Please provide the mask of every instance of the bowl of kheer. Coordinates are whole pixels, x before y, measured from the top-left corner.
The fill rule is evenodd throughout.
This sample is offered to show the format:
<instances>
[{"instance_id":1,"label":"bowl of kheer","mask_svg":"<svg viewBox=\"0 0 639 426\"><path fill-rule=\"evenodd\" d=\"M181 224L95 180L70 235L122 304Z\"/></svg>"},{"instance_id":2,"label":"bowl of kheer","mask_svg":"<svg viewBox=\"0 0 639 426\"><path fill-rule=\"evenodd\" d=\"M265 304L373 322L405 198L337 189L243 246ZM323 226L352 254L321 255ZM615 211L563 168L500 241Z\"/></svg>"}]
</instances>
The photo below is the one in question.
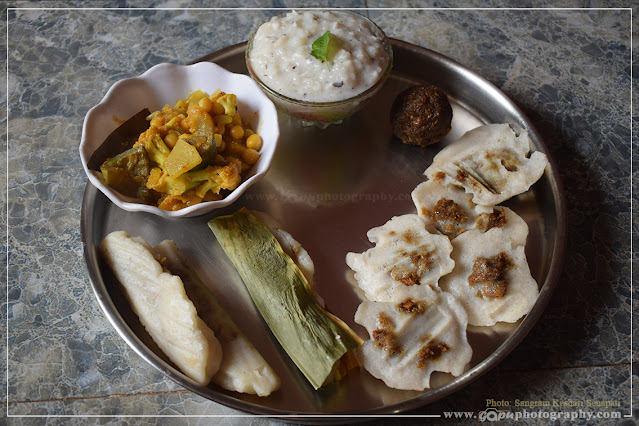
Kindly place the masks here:
<instances>
[{"instance_id":1,"label":"bowl of kheer","mask_svg":"<svg viewBox=\"0 0 639 426\"><path fill-rule=\"evenodd\" d=\"M281 111L299 120L322 127L334 123L338 123L358 110L381 89L392 69L393 55L390 40L375 23L360 14L346 10L317 10L304 9L285 12L273 17L261 25L249 39L245 55L249 74Z\"/></svg>"}]
</instances>

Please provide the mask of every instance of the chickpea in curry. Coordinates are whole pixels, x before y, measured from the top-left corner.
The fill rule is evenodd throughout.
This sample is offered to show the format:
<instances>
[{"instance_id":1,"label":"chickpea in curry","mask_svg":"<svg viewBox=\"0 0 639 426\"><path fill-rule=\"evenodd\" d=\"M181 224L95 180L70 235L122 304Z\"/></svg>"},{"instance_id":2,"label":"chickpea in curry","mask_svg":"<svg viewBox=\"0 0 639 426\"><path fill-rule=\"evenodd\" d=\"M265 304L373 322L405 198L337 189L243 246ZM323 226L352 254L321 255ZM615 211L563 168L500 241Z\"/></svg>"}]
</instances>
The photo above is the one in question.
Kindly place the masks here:
<instances>
[{"instance_id":1,"label":"chickpea in curry","mask_svg":"<svg viewBox=\"0 0 639 426\"><path fill-rule=\"evenodd\" d=\"M149 128L140 135L132 148L104 162L100 168L108 185L126 195L137 197L162 209L175 211L205 201L219 200L240 185L243 175L259 160L262 138L245 123L238 110L237 95L225 93L219 89L210 95L201 91L195 91L186 98L177 100L173 106L166 105L148 116Z\"/></svg>"}]
</instances>

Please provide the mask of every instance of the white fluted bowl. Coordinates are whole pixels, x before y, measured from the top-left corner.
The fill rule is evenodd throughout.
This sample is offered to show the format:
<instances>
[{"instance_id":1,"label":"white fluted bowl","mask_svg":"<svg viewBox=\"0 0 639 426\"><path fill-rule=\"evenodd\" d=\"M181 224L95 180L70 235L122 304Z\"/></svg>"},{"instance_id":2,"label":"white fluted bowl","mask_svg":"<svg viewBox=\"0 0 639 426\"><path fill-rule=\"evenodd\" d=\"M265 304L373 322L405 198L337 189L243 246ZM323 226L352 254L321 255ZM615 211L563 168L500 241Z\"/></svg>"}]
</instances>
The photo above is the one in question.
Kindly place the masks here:
<instances>
[{"instance_id":1,"label":"white fluted bowl","mask_svg":"<svg viewBox=\"0 0 639 426\"><path fill-rule=\"evenodd\" d=\"M180 65L165 63L156 65L138 77L120 80L111 87L100 103L89 110L85 117L79 150L83 166L90 182L113 202L124 210L146 212L169 218L190 217L205 214L215 209L227 206L237 200L245 190L263 177L269 170L279 137L279 127L276 107L248 75L232 73L212 62L202 62L191 65ZM88 162L92 155L109 135L122 123L145 108L153 111L161 109L165 104L173 105L176 100L186 98L192 91L201 90L207 93L212 93L218 88L227 93L232 93L237 95L239 112L250 127L259 133L263 141L258 162L243 176L242 183L222 200L204 202L176 211L168 211L121 194L108 186L100 172L89 169Z\"/></svg>"}]
</instances>

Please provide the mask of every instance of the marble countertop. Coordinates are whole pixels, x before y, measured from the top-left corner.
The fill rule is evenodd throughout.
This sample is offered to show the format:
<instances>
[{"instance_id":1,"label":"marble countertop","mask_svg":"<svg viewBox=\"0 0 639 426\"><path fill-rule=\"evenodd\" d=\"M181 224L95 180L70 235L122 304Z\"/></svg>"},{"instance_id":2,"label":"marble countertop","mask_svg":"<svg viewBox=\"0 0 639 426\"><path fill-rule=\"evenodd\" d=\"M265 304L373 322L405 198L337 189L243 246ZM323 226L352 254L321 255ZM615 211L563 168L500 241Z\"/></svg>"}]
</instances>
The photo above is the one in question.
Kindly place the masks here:
<instances>
[{"instance_id":1,"label":"marble countertop","mask_svg":"<svg viewBox=\"0 0 639 426\"><path fill-rule=\"evenodd\" d=\"M1 60L8 71L6 88L2 85L1 168L9 177L0 181L7 205L2 211L4 239L2 254L7 266L0 316L7 338L0 358L4 412L17 424L40 423L45 416L53 423L118 423L128 416L131 422L185 424L211 422L227 424L270 424L278 421L264 417L241 417L242 413L207 400L180 387L145 363L116 333L96 302L83 256L80 217L86 179L77 152L85 112L98 103L115 80L138 75L159 62L189 63L211 52L246 40L261 22L281 9L301 6L303 2L273 0L246 2L247 8L235 9L235 1L215 2L216 9L190 9L210 6L207 2L167 1L95 1L88 10L83 2L15 2L3 7L2 33L7 35L8 53ZM360 11L374 20L389 36L437 51L462 63L495 84L525 112L541 134L555 160L564 185L567 207L567 245L562 274L551 300L536 326L504 361L460 391L407 414L418 417L377 419L375 423L425 422L419 415L435 415L427 422L452 423L443 416L448 411L479 413L491 405L488 400L512 402L499 410L522 414L526 408L514 407L514 401L573 401L573 407L543 407L537 411L579 411L609 417L621 413L615 424L635 424L639 417L638 380L637 288L632 286L632 239L637 247L637 220L633 221L631 182L636 177L637 141L632 139L631 23L638 9L629 9L631 2L562 1L559 9L551 9L552 2L517 2L504 9L505 2L352 0L341 2L319 0L307 5L370 8ZM528 417L523 424L536 424L538 419ZM595 423L579 417L575 424Z\"/></svg>"}]
</instances>

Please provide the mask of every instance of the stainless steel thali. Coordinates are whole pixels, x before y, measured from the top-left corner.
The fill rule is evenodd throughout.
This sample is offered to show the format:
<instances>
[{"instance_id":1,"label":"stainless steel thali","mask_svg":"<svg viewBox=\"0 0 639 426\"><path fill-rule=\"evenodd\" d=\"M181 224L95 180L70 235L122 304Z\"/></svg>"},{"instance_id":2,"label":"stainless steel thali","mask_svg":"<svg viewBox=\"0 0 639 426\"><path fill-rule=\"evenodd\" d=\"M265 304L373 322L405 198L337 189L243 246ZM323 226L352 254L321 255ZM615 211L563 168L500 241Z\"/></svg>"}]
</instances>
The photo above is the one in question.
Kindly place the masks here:
<instances>
[{"instance_id":1,"label":"stainless steel thali","mask_svg":"<svg viewBox=\"0 0 639 426\"><path fill-rule=\"evenodd\" d=\"M253 186L233 206L195 218L170 220L144 213L129 213L117 207L87 182L82 209L82 232L88 269L97 299L109 320L125 341L150 364L184 387L208 399L249 413L300 417L321 414L335 415L400 413L430 403L459 389L493 367L507 355L532 328L547 304L560 272L565 236L565 206L556 167L538 134L520 110L492 84L456 62L429 50L393 39L394 69L382 92L361 111L340 125L333 125L324 130L303 126L285 117L280 116L281 138L272 168L264 180ZM434 388L424 392L392 390L363 371L354 371L338 384L315 392L281 350L256 311L240 278L207 227L207 221L220 214L227 214L243 206L270 213L308 250L316 266L315 288L326 302L327 308L357 330L362 330L352 320L360 300L353 289L344 257L348 251L361 252L370 247L365 234L370 228L381 225L394 216L416 211L410 197L411 190L426 178L422 174L438 150L478 124L504 121L529 131L536 150L545 152L552 162L543 177L527 192L505 203L527 221L530 231L526 250L531 271L540 286L540 295L532 311L518 323L470 329L468 334L474 353L469 370L457 379L443 374L433 376ZM103 237L113 230L123 230L142 237L153 245L165 239L173 239L192 266L283 380L281 389L265 398L228 392L213 385L206 387L199 386L182 374L164 357L138 322L100 258L97 249ZM440 143L426 149L404 145L392 138L388 116L391 103L402 88L425 82L436 84L447 92L453 104L454 114L451 133ZM243 42L200 59L215 62L231 71L246 73Z\"/></svg>"}]
</instances>

